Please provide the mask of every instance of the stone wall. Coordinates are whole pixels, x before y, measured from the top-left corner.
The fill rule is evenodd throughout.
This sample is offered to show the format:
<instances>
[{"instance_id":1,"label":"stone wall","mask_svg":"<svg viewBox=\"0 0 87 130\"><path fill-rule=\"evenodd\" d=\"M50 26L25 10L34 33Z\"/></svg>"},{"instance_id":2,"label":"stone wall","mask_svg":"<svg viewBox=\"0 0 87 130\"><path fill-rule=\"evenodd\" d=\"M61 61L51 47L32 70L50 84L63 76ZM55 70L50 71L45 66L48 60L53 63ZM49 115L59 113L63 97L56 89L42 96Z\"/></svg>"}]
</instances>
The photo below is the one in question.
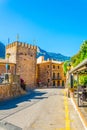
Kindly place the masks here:
<instances>
[{"instance_id":1,"label":"stone wall","mask_svg":"<svg viewBox=\"0 0 87 130\"><path fill-rule=\"evenodd\" d=\"M8 44L6 47L6 55L8 54L10 54L9 57L6 56L6 61L7 61L11 63L16 63L17 55L17 42L13 42L12 44Z\"/></svg>"},{"instance_id":2,"label":"stone wall","mask_svg":"<svg viewBox=\"0 0 87 130\"><path fill-rule=\"evenodd\" d=\"M25 90L24 92L19 85L15 84L4 84L0 85L0 101L7 99L9 99L13 97L14 97L25 94Z\"/></svg>"},{"instance_id":3,"label":"stone wall","mask_svg":"<svg viewBox=\"0 0 87 130\"><path fill-rule=\"evenodd\" d=\"M0 75L6 73L6 65L4 64L0 64ZM10 70L9 68L8 73L15 74L15 65L13 64L14 65L10 64L9 63L10 67Z\"/></svg>"},{"instance_id":4,"label":"stone wall","mask_svg":"<svg viewBox=\"0 0 87 130\"><path fill-rule=\"evenodd\" d=\"M35 87L36 85L36 54L37 48L38 47L27 44L19 42L15 42L11 44L9 44L6 48L6 53L10 53L9 62L16 62L16 74L20 75L20 76L25 82L29 88Z\"/></svg>"},{"instance_id":5,"label":"stone wall","mask_svg":"<svg viewBox=\"0 0 87 130\"><path fill-rule=\"evenodd\" d=\"M4 73L6 73L6 68L4 64L3 64L1 65L0 66L0 75Z\"/></svg>"}]
</instances>

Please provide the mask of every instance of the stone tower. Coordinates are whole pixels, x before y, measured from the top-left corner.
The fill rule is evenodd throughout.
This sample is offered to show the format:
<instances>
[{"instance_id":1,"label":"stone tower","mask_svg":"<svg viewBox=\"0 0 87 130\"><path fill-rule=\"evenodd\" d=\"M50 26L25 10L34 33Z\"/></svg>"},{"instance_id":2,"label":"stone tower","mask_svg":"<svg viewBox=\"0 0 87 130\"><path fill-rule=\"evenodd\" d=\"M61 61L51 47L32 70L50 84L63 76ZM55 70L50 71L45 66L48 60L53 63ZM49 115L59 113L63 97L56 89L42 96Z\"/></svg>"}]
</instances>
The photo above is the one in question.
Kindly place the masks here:
<instances>
[{"instance_id":1,"label":"stone tower","mask_svg":"<svg viewBox=\"0 0 87 130\"><path fill-rule=\"evenodd\" d=\"M9 62L15 63L16 65L15 70L16 74L20 75L20 78L24 79L24 80L29 87L30 88L35 87L36 85L36 56L37 48L38 47L34 46L20 42L16 41L18 42L14 42L6 46L6 54L10 53L9 60Z\"/></svg>"}]
</instances>

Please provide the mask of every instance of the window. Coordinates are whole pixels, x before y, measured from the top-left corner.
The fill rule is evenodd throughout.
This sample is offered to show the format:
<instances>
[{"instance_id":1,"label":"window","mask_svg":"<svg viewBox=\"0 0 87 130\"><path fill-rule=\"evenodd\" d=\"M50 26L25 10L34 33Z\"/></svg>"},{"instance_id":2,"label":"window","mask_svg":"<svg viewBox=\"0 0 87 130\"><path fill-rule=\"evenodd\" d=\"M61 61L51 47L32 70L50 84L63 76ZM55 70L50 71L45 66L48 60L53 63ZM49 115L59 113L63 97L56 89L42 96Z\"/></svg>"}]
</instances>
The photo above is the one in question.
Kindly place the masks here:
<instances>
[{"instance_id":1,"label":"window","mask_svg":"<svg viewBox=\"0 0 87 130\"><path fill-rule=\"evenodd\" d=\"M53 86L55 86L55 81L53 81Z\"/></svg>"},{"instance_id":2,"label":"window","mask_svg":"<svg viewBox=\"0 0 87 130\"><path fill-rule=\"evenodd\" d=\"M57 86L60 86L60 81L57 81Z\"/></svg>"},{"instance_id":3,"label":"window","mask_svg":"<svg viewBox=\"0 0 87 130\"><path fill-rule=\"evenodd\" d=\"M53 73L53 78L55 78L55 73Z\"/></svg>"},{"instance_id":4,"label":"window","mask_svg":"<svg viewBox=\"0 0 87 130\"><path fill-rule=\"evenodd\" d=\"M47 74L49 74L49 71L47 71Z\"/></svg>"},{"instance_id":5,"label":"window","mask_svg":"<svg viewBox=\"0 0 87 130\"><path fill-rule=\"evenodd\" d=\"M58 79L60 76L60 74L58 72L57 75Z\"/></svg>"},{"instance_id":6,"label":"window","mask_svg":"<svg viewBox=\"0 0 87 130\"><path fill-rule=\"evenodd\" d=\"M49 68L49 65L46 66Z\"/></svg>"},{"instance_id":7,"label":"window","mask_svg":"<svg viewBox=\"0 0 87 130\"><path fill-rule=\"evenodd\" d=\"M53 65L54 70L55 69L55 65Z\"/></svg>"},{"instance_id":8,"label":"window","mask_svg":"<svg viewBox=\"0 0 87 130\"><path fill-rule=\"evenodd\" d=\"M62 82L62 86L64 86L64 79Z\"/></svg>"},{"instance_id":9,"label":"window","mask_svg":"<svg viewBox=\"0 0 87 130\"><path fill-rule=\"evenodd\" d=\"M59 70L59 65L58 68Z\"/></svg>"},{"instance_id":10,"label":"window","mask_svg":"<svg viewBox=\"0 0 87 130\"><path fill-rule=\"evenodd\" d=\"M50 79L48 79L48 84L50 81Z\"/></svg>"}]
</instances>

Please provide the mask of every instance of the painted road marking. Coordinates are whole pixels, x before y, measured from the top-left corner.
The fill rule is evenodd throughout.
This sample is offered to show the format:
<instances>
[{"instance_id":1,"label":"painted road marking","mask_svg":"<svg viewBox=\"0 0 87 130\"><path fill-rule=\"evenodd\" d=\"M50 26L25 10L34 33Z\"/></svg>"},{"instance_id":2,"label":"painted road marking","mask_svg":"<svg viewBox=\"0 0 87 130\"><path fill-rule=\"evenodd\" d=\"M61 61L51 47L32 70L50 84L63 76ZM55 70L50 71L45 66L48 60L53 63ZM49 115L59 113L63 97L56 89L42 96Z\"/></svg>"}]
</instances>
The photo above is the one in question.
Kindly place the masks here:
<instances>
[{"instance_id":1,"label":"painted road marking","mask_svg":"<svg viewBox=\"0 0 87 130\"><path fill-rule=\"evenodd\" d=\"M65 111L65 130L70 130L70 119L69 114L68 101L65 90L64 92L64 99Z\"/></svg>"},{"instance_id":2,"label":"painted road marking","mask_svg":"<svg viewBox=\"0 0 87 130\"><path fill-rule=\"evenodd\" d=\"M71 129L70 126L70 122L74 120L70 120L69 113L68 103L68 99L66 95L66 93L67 92L63 91L64 96L64 100L65 112L65 128L56 128L53 130L73 130L75 129ZM37 126L34 122L34 124L32 124L32 128L35 128ZM45 127L47 126L42 126L42 128L50 130L50 128ZM40 126L40 128L41 128L41 127Z\"/></svg>"}]
</instances>

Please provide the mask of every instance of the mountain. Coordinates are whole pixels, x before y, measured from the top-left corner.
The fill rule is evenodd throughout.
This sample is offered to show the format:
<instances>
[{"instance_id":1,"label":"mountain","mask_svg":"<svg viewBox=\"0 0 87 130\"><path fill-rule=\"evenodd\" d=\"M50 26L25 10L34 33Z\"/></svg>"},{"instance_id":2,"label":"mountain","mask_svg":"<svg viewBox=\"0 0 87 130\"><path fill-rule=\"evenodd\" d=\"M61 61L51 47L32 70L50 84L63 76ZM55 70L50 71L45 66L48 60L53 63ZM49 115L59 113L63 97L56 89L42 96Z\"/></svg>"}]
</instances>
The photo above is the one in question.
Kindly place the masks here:
<instances>
[{"instance_id":1,"label":"mountain","mask_svg":"<svg viewBox=\"0 0 87 130\"><path fill-rule=\"evenodd\" d=\"M5 58L5 46L1 41L0 44L0 58Z\"/></svg>"},{"instance_id":2,"label":"mountain","mask_svg":"<svg viewBox=\"0 0 87 130\"><path fill-rule=\"evenodd\" d=\"M58 61L65 61L70 59L70 57L65 56L59 53L57 53L47 52L39 47L37 47L37 58L40 56L44 56L44 58L45 60L50 59L52 59ZM5 58L5 46L1 41L0 44L0 58Z\"/></svg>"},{"instance_id":3,"label":"mountain","mask_svg":"<svg viewBox=\"0 0 87 130\"><path fill-rule=\"evenodd\" d=\"M58 61L63 61L70 60L70 57L62 55L63 54L57 53L47 52L44 50L42 50L39 46L37 49L37 58L40 56L44 56L44 58L45 60L50 59L52 59Z\"/></svg>"}]
</instances>

